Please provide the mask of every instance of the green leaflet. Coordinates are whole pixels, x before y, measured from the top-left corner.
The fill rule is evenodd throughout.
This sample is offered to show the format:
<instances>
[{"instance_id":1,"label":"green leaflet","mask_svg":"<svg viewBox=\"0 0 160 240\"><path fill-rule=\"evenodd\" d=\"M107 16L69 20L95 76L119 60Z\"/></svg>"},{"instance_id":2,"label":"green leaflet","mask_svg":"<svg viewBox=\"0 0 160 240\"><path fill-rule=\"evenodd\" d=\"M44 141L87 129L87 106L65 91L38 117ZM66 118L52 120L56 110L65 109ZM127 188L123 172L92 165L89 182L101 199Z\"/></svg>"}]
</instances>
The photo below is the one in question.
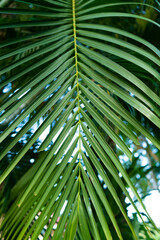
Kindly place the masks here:
<instances>
[{"instance_id":1,"label":"green leaflet","mask_svg":"<svg viewBox=\"0 0 160 240\"><path fill-rule=\"evenodd\" d=\"M96 0L89 0L86 2L84 4L82 0L82 4L79 4L81 5L77 7L78 12L77 13L79 12L79 9L81 9L94 2Z\"/></svg>"},{"instance_id":2,"label":"green leaflet","mask_svg":"<svg viewBox=\"0 0 160 240\"><path fill-rule=\"evenodd\" d=\"M13 14L20 14L24 15L22 14L31 15L42 16L46 16L56 18L70 17L72 15L68 13L58 13L54 14L54 12L40 11L27 10L19 9L10 9L0 8L0 13Z\"/></svg>"},{"instance_id":3,"label":"green leaflet","mask_svg":"<svg viewBox=\"0 0 160 240\"><path fill-rule=\"evenodd\" d=\"M151 5L139 2L119 2L121 3L116 3L102 4L98 6L92 7L89 8L78 12L78 16L79 15L89 12L103 8L102 9L109 7L119 6L124 5L141 5L149 7L154 9L159 12L159 9L156 8Z\"/></svg>"},{"instance_id":4,"label":"green leaflet","mask_svg":"<svg viewBox=\"0 0 160 240\"><path fill-rule=\"evenodd\" d=\"M27 21L22 23L16 22L18 23L2 24L0 27L0 29L14 28L18 28L21 27L21 28L25 27L23 28L28 27L35 27L50 26L60 25L64 23L64 24L70 22L71 19L69 18L67 19L65 19L61 21L52 21L54 20L50 21L49 20L43 21Z\"/></svg>"},{"instance_id":5,"label":"green leaflet","mask_svg":"<svg viewBox=\"0 0 160 240\"><path fill-rule=\"evenodd\" d=\"M25 0L25 2L22 0L16 0L16 2L23 2L27 4L29 3L34 5L37 6L48 9L59 12L63 12L61 11L65 12L69 10L65 8L60 9L58 8L57 7L58 5L59 7L58 3L56 7L55 6L51 5L53 4L45 1L39 1ZM67 4L69 3L65 2L63 3ZM63 6L64 5L60 6L63 7Z\"/></svg>"},{"instance_id":6,"label":"green leaflet","mask_svg":"<svg viewBox=\"0 0 160 240\"><path fill-rule=\"evenodd\" d=\"M40 4L42 6L50 6L53 10L56 5L56 7L59 6L62 8L60 9L65 9L62 7L67 7L67 4L70 4L66 1L62 1L62 0L57 1L53 0L36 1L32 0L24 0L26 1L20 0L15 0L18 2L30 3L38 5Z\"/></svg>"},{"instance_id":7,"label":"green leaflet","mask_svg":"<svg viewBox=\"0 0 160 240\"><path fill-rule=\"evenodd\" d=\"M135 18L144 20L153 23L151 24L155 24L158 27L160 27L160 25L156 22L148 18L141 16L133 14L124 13L118 12L106 12L108 13L103 12L101 13L95 13L82 16L78 17L77 20L78 21L82 21L92 19L107 17L122 17Z\"/></svg>"}]
</instances>

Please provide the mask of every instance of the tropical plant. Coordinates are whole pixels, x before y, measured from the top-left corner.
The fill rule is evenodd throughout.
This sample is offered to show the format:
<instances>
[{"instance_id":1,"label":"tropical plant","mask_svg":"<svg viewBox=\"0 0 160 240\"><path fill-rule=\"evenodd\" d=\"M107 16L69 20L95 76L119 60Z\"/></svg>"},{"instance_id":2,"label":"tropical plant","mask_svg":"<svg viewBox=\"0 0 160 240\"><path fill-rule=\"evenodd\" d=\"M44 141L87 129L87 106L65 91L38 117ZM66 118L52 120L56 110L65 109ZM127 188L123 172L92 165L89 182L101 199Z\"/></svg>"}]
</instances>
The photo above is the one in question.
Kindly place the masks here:
<instances>
[{"instance_id":1,"label":"tropical plant","mask_svg":"<svg viewBox=\"0 0 160 240\"><path fill-rule=\"evenodd\" d=\"M7 153L18 143L20 139L32 129L32 135L16 155L5 166L1 171L0 183L4 182L11 173L49 126L51 126L50 131L44 140L40 142L37 151L41 152L37 161L24 175L11 190L10 206L1 225L2 237L6 239L37 239L43 228L47 226L44 239L48 239L58 218L59 222L51 239L108 239L126 239L117 219L114 210L118 208L129 227L134 239L138 238L115 186L117 186L128 199L143 222L144 226L149 229L127 189L129 187L132 191L136 199L142 206L149 220L156 230L156 227L146 210L141 198L123 166L116 155L116 148L120 149L131 161L132 153L125 143L124 138L130 138L137 146L139 142L137 136L139 132L160 150L160 142L135 118L130 110L134 109L140 112L149 123L159 129L160 123L160 98L148 83L156 82L159 84L160 76L157 69L160 64L159 57L160 53L157 47L140 37L123 29L110 25L110 19L128 19L145 21L159 28L159 24L155 21L140 15L121 11L123 6L142 5L159 12L157 8L148 4L129 2L122 2L102 3L105 1L85 0L27 0L23 1L19 0L15 8L1 8L0 13L5 14L12 14L26 16L30 16L29 20L14 21L1 24L0 29L17 29L19 36L0 43L2 64L6 64L0 68L1 79L0 88L2 89L10 84L14 85L13 91L2 101L0 109L2 113L0 117L2 127L1 142L7 140L7 144L1 149L0 158L3 162ZM106 195L100 179L104 181L110 196ZM97 19L102 19L102 23L97 24ZM16 131L15 135L11 139L11 135ZM39 127L35 126L39 120ZM17 132L16 129L21 126Z\"/></svg>"},{"instance_id":2,"label":"tropical plant","mask_svg":"<svg viewBox=\"0 0 160 240\"><path fill-rule=\"evenodd\" d=\"M138 234L139 236L139 240L159 240L160 238L160 233L157 232L152 226L148 224L148 228L151 233L152 231L152 236L149 235L146 229L143 224L140 224L135 214L134 217L134 223L136 232L140 234Z\"/></svg>"}]
</instances>

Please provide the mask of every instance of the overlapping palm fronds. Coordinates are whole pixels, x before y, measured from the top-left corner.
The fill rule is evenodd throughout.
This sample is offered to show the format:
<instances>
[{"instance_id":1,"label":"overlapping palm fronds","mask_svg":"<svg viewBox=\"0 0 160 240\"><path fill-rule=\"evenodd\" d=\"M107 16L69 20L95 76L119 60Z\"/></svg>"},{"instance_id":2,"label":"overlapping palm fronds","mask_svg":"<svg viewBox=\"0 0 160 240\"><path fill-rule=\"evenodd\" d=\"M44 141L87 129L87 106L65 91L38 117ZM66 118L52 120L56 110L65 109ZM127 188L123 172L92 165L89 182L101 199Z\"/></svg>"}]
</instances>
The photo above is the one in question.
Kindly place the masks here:
<instances>
[{"instance_id":1,"label":"overlapping palm fronds","mask_svg":"<svg viewBox=\"0 0 160 240\"><path fill-rule=\"evenodd\" d=\"M34 126L36 122L43 118L41 124L33 133L31 137L12 160L0 177L0 183L3 182L45 130L53 123L52 129L40 145L38 151L44 151L41 157L35 164L23 177L13 189L12 194L18 197L8 211L2 224L1 229L3 239L37 239L43 228L47 223L47 229L43 238L47 240L58 217L61 217L52 239L90 239L101 240L101 234L100 227L106 240L112 240L112 232L110 226L114 227L118 239L124 239L115 216L97 175L94 170L95 168L103 180L124 217L133 234L133 238L138 239L135 232L119 197L109 177L111 175L136 209L138 215L142 217L127 190L126 185L131 189L136 199L143 207L149 220L154 224L146 211L141 199L121 163L112 148L107 142L99 127L103 130L108 137L132 160L132 153L115 129L122 133L136 144L139 144L135 130L147 137L160 150L160 142L148 131L138 121L124 106L123 102L128 104L140 112L154 124L158 127L160 126L160 99L135 69L140 69L151 79L160 80L160 76L157 69L160 64L159 57L159 50L149 42L127 31L104 24L97 24L95 19L104 19L113 18L117 21L122 18L138 18L159 27L158 23L141 16L119 11L109 11L110 7L119 8L124 2L100 5L98 1L90 0L86 1L82 0L45 0L41 1L31 0L21 1L24 5L28 4L28 9L10 8L1 8L0 13L27 15L34 16L31 21L14 22L1 24L0 29L12 28L27 29L29 33L0 43L0 49L13 48L5 51L0 55L1 60L10 59L10 63L1 69L1 75L6 77L0 82L0 89L21 79L22 83L13 94L4 100L0 108L2 112L0 119L1 123L11 116L15 117L1 135L1 141L7 138L22 121L26 119L25 123L10 142L5 146L0 154L1 162L4 157L27 132ZM133 70L123 66L120 61L114 60L114 56L129 63ZM16 59L17 54L21 54L30 49L30 53L20 58ZM13 113L21 108L17 116ZM60 212L66 203L63 213ZM124 4L134 4L132 1ZM123 179L119 176L119 171L122 175ZM122 38L117 38L117 34ZM29 104L25 105L28 100Z\"/></svg>"}]
</instances>

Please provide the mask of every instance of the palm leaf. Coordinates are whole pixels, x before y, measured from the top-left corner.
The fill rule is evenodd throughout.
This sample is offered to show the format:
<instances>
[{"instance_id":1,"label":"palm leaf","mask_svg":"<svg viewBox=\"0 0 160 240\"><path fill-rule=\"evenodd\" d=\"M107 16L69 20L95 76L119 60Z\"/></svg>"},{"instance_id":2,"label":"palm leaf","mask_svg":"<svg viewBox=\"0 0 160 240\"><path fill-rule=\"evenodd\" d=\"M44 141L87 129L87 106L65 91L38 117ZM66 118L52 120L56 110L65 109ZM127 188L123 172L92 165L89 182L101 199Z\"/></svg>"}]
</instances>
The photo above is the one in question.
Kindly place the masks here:
<instances>
[{"instance_id":1,"label":"palm leaf","mask_svg":"<svg viewBox=\"0 0 160 240\"><path fill-rule=\"evenodd\" d=\"M129 2L125 3L99 4L95 0L86 1L66 0L48 0L40 1L26 0L23 4L29 6L33 3L34 9L0 8L0 13L34 16L33 21L24 21L1 24L0 29L25 28L31 33L0 43L1 53L1 60L8 59L9 63L1 68L0 72L4 79L0 83L0 88L6 87L8 83L22 82L15 92L3 101L0 108L2 112L0 119L2 126L9 117L11 122L2 133L0 137L2 143L21 123L25 122L12 141L7 144L0 153L0 159L3 163L4 157L16 144L38 121L43 120L39 127L34 131L31 137L1 174L0 183L4 181L33 145L50 125L54 125L39 146L38 151L44 153L40 159L21 179L12 190L13 203L9 209L1 226L2 236L6 239L37 239L45 225L48 227L43 238L47 240L59 215L61 217L52 239L101 239L101 231L97 223L101 226L103 234L107 240L113 239L110 225L114 227L118 239L124 239L110 203L107 198L94 168L102 178L125 219L133 235L134 239L138 239L114 186L109 178L110 174L128 198L147 228L146 224L128 192L126 186L130 187L136 199L142 206L149 220L155 226L134 186L114 151L107 142L100 130L101 127L105 133L131 160L133 155L115 129L122 133L136 144L139 144L136 132L140 132L153 143L160 150L160 142L124 107L123 103L127 103L141 113L156 126L160 126L160 113L159 109L160 99L156 94L134 70L136 66L145 74L156 81L160 81L160 76L157 69L160 64L159 58L160 52L155 46L143 39L131 33L115 27L102 24L96 24L95 18L113 18L137 18L159 27L158 23L151 19L130 13L109 11L109 7L118 7L124 4L143 4ZM123 66L123 59L130 63L133 69ZM128 40L117 39L115 35L123 36ZM146 4L146 6L158 11L155 7ZM123 175L123 182L119 175L119 172ZM60 212L66 202L63 213ZM115 60L115 55L122 63ZM15 58L20 54L22 58ZM92 19L92 23L87 22ZM24 54L27 50L28 54Z\"/></svg>"}]
</instances>

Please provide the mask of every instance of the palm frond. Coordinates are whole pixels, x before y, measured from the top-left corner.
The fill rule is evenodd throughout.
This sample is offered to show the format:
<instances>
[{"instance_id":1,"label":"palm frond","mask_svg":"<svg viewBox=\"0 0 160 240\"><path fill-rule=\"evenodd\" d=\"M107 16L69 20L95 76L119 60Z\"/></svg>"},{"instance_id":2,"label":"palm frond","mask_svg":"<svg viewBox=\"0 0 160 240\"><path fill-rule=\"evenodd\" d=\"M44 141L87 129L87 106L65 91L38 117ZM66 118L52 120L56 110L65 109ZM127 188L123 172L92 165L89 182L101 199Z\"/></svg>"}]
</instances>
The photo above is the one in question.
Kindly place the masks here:
<instances>
[{"instance_id":1,"label":"palm frond","mask_svg":"<svg viewBox=\"0 0 160 240\"><path fill-rule=\"evenodd\" d=\"M97 18L107 19L112 18L137 18L159 27L158 23L151 19L130 13L109 11L107 7L116 7L125 4L143 4L141 3L123 2L99 5L98 1L54 0L35 1L31 0L16 1L27 5L29 9L9 8L1 8L0 13L33 16L33 20L1 24L0 29L26 28L29 33L13 39L0 43L1 53L1 60L8 59L9 63L1 68L0 72L4 79L0 83L0 88L6 87L8 83L21 82L12 95L7 97L2 103L0 109L2 113L0 117L1 125L9 118L13 119L0 136L2 142L25 120L21 129L2 150L0 154L0 161L16 144L39 120L43 120L39 127L34 130L31 137L1 174L0 183L4 181L33 145L51 124L53 128L39 145L38 151L45 153L12 189L13 203L9 209L1 226L2 235L3 239L37 239L45 225L48 225L43 239L48 239L58 217L61 217L52 239L101 239L101 232L97 223L97 218L106 240L113 240L111 226L115 229L118 239L123 239L120 227L98 177L101 176L130 229L133 235L134 239L138 239L114 186L109 178L110 174L134 207L147 229L147 227L136 205L128 192L127 187L131 189L136 199L141 205L151 223L155 226L134 186L114 151L108 143L100 130L101 129L128 158L132 160L132 153L118 133L122 133L136 144L140 144L136 132L138 131L151 141L160 150L160 143L125 107L122 103L126 103L135 109L156 126L160 128L160 98L146 83L134 69L136 67L155 81L160 82L160 77L158 70L160 52L156 47L142 38L131 33L116 27L96 23ZM133 70L123 65L123 59L133 66ZM156 12L158 9L146 4L147 7L152 7ZM29 8L31 3L35 9ZM117 33L122 39L116 38ZM18 116L14 114L19 109ZM123 179L119 176L119 171L122 175ZM66 203L63 213L61 211ZM121 61L116 61L115 56ZM16 58L20 54L22 58ZM91 6L94 1L95 6ZM25 55L26 50L29 54ZM29 101L29 105L25 104Z\"/></svg>"}]
</instances>

